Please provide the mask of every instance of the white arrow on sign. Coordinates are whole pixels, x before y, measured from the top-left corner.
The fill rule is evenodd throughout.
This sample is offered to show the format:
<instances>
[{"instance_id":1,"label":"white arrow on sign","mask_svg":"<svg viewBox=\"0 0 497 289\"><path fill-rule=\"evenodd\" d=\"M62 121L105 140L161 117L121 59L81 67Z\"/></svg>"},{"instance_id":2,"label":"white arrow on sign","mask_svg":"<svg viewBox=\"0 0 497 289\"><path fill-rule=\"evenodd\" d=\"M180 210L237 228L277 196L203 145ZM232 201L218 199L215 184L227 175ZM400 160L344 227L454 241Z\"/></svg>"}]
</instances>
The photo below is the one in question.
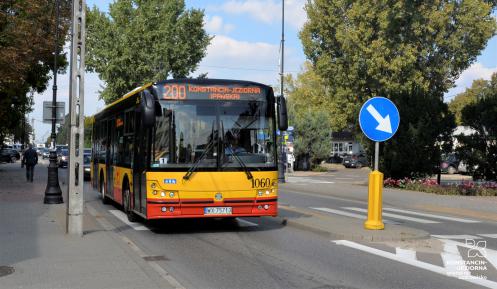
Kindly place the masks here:
<instances>
[{"instance_id":1,"label":"white arrow on sign","mask_svg":"<svg viewBox=\"0 0 497 289\"><path fill-rule=\"evenodd\" d=\"M388 133L392 133L392 129L389 115L388 115L384 118L383 118L373 105L369 104L367 108L367 110L379 124L376 128L376 130L382 131Z\"/></svg>"}]
</instances>

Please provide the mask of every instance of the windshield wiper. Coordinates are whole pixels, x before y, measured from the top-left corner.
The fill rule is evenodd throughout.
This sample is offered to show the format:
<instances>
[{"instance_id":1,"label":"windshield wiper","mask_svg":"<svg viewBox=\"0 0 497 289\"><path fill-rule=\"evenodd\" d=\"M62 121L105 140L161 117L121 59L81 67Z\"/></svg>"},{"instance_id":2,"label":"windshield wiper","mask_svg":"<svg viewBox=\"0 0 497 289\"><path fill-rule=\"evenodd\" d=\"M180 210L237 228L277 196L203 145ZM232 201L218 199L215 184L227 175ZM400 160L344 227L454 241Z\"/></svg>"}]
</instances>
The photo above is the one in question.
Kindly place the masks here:
<instances>
[{"instance_id":1,"label":"windshield wiper","mask_svg":"<svg viewBox=\"0 0 497 289\"><path fill-rule=\"evenodd\" d=\"M243 161L243 160L238 157L235 153L232 148L232 145L225 142L224 135L224 126L222 120L221 122L223 140L222 138L223 148L226 144L226 146L231 152L231 154L239 164L242 168L246 174L248 179L250 180L253 179L253 176L248 168Z\"/></svg>"},{"instance_id":2,"label":"windshield wiper","mask_svg":"<svg viewBox=\"0 0 497 289\"><path fill-rule=\"evenodd\" d=\"M212 132L212 137L210 141L207 145L204 151L201 155L193 165L187 172L183 177L183 179L188 180L189 180L194 171L196 170L202 160L206 157L208 152L211 150L214 145L216 139L214 136L214 123L213 121Z\"/></svg>"}]
</instances>

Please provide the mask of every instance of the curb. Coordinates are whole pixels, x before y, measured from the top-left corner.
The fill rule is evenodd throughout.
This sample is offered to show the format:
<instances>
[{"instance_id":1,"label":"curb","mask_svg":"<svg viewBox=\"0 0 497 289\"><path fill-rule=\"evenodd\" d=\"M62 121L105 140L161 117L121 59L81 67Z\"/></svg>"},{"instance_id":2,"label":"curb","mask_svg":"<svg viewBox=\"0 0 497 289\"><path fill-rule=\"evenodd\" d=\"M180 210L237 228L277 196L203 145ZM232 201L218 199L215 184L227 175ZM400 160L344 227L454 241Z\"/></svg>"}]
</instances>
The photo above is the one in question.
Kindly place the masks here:
<instances>
[{"instance_id":1,"label":"curb","mask_svg":"<svg viewBox=\"0 0 497 289\"><path fill-rule=\"evenodd\" d=\"M288 206L280 205L279 208L283 213L285 211L299 214L302 216L294 217L280 217L283 223L290 227L307 231L327 238L336 239L345 239L355 241L386 242L384 241L403 241L412 240L429 239L430 235L428 232L399 225L387 224L384 230L366 230L363 226L363 221L356 219L331 215L312 211L305 209Z\"/></svg>"}]
</instances>

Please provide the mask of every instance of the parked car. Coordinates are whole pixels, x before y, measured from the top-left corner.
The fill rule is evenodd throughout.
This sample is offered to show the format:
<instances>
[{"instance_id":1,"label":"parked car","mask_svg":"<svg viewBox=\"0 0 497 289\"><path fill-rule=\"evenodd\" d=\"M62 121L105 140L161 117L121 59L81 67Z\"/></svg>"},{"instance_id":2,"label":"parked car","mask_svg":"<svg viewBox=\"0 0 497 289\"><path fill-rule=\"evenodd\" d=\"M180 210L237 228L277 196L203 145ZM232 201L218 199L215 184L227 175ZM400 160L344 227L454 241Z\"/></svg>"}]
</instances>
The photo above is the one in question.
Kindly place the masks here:
<instances>
[{"instance_id":1,"label":"parked car","mask_svg":"<svg viewBox=\"0 0 497 289\"><path fill-rule=\"evenodd\" d=\"M337 154L333 154L335 155L329 157L327 161L329 163L336 163L340 164L343 163L343 158Z\"/></svg>"},{"instance_id":2,"label":"parked car","mask_svg":"<svg viewBox=\"0 0 497 289\"><path fill-rule=\"evenodd\" d=\"M68 166L69 156L69 151L65 149L63 149L59 151L58 156L58 166L62 168Z\"/></svg>"},{"instance_id":3,"label":"parked car","mask_svg":"<svg viewBox=\"0 0 497 289\"><path fill-rule=\"evenodd\" d=\"M441 171L442 173L455 174L459 172L459 166L461 162L460 161L458 157L455 153L451 153L447 155L442 155L442 162L440 166ZM466 171L466 169L463 170Z\"/></svg>"},{"instance_id":4,"label":"parked car","mask_svg":"<svg viewBox=\"0 0 497 289\"><path fill-rule=\"evenodd\" d=\"M20 154L16 150L6 148L8 149L1 149L0 154L0 161L3 162L11 162L13 163L20 159Z\"/></svg>"},{"instance_id":5,"label":"parked car","mask_svg":"<svg viewBox=\"0 0 497 289\"><path fill-rule=\"evenodd\" d=\"M91 176L90 174L91 170L91 163L90 165L91 159L91 149L85 149L84 152L83 156L83 160L84 166L83 165L84 173L84 180L90 180Z\"/></svg>"},{"instance_id":6,"label":"parked car","mask_svg":"<svg viewBox=\"0 0 497 289\"><path fill-rule=\"evenodd\" d=\"M343 165L347 168L360 168L368 165L368 161L366 156L365 155L361 153L362 154L354 154L345 156L343 160Z\"/></svg>"},{"instance_id":7,"label":"parked car","mask_svg":"<svg viewBox=\"0 0 497 289\"><path fill-rule=\"evenodd\" d=\"M41 152L42 159L46 159L49 158L50 154L50 152L48 148L43 148L42 147Z\"/></svg>"}]
</instances>

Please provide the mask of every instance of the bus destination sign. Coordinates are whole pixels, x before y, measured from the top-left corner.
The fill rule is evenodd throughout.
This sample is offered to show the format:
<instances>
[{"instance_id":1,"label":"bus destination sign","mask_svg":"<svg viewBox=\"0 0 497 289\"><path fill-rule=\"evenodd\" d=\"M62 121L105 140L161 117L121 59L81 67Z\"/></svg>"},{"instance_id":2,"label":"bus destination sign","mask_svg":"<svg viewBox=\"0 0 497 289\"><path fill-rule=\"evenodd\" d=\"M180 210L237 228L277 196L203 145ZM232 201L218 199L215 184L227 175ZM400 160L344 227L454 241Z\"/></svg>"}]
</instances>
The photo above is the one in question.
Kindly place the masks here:
<instances>
[{"instance_id":1,"label":"bus destination sign","mask_svg":"<svg viewBox=\"0 0 497 289\"><path fill-rule=\"evenodd\" d=\"M254 86L226 85L203 85L183 83L178 84L172 83L168 83L158 86L162 90L159 95L166 100L206 100L204 99L213 100L252 100L265 99L265 91L262 87Z\"/></svg>"}]
</instances>

